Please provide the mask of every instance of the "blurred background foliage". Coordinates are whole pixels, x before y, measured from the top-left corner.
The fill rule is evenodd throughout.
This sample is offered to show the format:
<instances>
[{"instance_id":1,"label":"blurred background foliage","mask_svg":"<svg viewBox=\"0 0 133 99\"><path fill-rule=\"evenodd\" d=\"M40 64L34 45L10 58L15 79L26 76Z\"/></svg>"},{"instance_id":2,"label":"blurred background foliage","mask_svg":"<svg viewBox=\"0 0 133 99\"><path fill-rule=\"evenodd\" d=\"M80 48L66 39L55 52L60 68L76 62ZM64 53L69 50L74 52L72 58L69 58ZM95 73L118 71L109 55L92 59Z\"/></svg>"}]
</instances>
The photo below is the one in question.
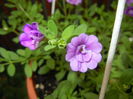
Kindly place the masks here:
<instances>
[{"instance_id":1,"label":"blurred background foliage","mask_svg":"<svg viewBox=\"0 0 133 99\"><path fill-rule=\"evenodd\" d=\"M81 5L77 6L73 6L69 4L65 3L61 0L58 0L55 14L50 18L50 5L44 0L37 0L39 1L31 0L2 0L0 7L2 8L0 12L1 16L0 17L0 73L0 99L26 99L27 95L25 85L25 73L27 77L31 77L34 71L40 75L44 75L52 71L56 71L55 78L59 82L57 87L52 94L47 96L45 99L98 99L98 93L99 93L103 77L104 69L110 42L111 36L115 15L117 0L111 1L112 0L105 1L107 0L100 1L96 4L97 0L85 0ZM133 28L133 18L125 15L124 16L121 29L121 35L120 35L117 49L114 60L110 79L105 99L133 99L133 50L133 34L132 36ZM103 59L96 70L91 70L84 74L82 73L76 73L71 71L68 64L64 58L65 53L65 48L66 44L70 41L70 37L67 42L62 40L63 36L59 37L57 36L62 34L62 31L71 25L74 25L76 33L80 31L79 33L85 30L87 34L93 34L98 36L99 40L103 45L103 52L102 50ZM49 40L42 42L47 45L39 50L32 51L19 45L18 37L22 31L23 24L32 22L38 22L41 30ZM56 28L57 28L58 34L56 34L57 39L52 35L48 35L49 32L55 32L56 30L50 28L49 24ZM32 68L28 66L28 62L34 60ZM72 35L69 36L72 37Z\"/></svg>"}]
</instances>

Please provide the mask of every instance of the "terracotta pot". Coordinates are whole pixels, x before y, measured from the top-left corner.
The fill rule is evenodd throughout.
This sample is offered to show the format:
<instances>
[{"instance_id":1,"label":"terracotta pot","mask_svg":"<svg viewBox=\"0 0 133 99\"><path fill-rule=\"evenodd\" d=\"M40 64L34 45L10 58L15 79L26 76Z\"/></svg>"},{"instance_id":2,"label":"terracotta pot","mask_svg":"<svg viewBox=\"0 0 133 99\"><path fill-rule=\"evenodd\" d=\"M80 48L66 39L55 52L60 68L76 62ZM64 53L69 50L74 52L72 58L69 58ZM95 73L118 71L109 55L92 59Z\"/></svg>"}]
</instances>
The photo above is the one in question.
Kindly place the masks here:
<instances>
[{"instance_id":1,"label":"terracotta pot","mask_svg":"<svg viewBox=\"0 0 133 99\"><path fill-rule=\"evenodd\" d=\"M29 99L37 99L37 96L34 85L33 80L32 78L27 78L26 80L27 90Z\"/></svg>"}]
</instances>

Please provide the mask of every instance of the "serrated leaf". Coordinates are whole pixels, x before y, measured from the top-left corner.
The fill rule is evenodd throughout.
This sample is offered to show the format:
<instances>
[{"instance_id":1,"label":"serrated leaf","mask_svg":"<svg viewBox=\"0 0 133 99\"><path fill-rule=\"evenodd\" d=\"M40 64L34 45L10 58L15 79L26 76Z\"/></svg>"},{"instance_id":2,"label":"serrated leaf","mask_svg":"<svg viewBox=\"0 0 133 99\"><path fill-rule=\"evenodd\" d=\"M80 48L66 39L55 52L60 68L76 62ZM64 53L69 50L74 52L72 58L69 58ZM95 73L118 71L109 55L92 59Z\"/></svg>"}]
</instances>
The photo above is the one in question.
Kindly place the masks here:
<instances>
[{"instance_id":1,"label":"serrated leaf","mask_svg":"<svg viewBox=\"0 0 133 99\"><path fill-rule=\"evenodd\" d=\"M13 64L9 64L8 68L7 66L7 71L8 75L12 77L13 76L14 76L16 69L14 65Z\"/></svg>"},{"instance_id":2,"label":"serrated leaf","mask_svg":"<svg viewBox=\"0 0 133 99\"><path fill-rule=\"evenodd\" d=\"M66 28L65 29L62 34L62 38L67 41L72 35L73 37L74 25L71 25Z\"/></svg>"},{"instance_id":3,"label":"serrated leaf","mask_svg":"<svg viewBox=\"0 0 133 99\"><path fill-rule=\"evenodd\" d=\"M32 69L31 68L27 63L24 68L24 69L26 76L27 77L31 77L32 75Z\"/></svg>"},{"instance_id":4,"label":"serrated leaf","mask_svg":"<svg viewBox=\"0 0 133 99\"><path fill-rule=\"evenodd\" d=\"M85 33L87 30L87 25L86 24L82 24L80 25L75 29L73 33L74 35L78 35L82 33Z\"/></svg>"},{"instance_id":5,"label":"serrated leaf","mask_svg":"<svg viewBox=\"0 0 133 99\"><path fill-rule=\"evenodd\" d=\"M58 32L57 27L54 21L53 20L49 20L48 23L48 28L53 34L57 35Z\"/></svg>"}]
</instances>

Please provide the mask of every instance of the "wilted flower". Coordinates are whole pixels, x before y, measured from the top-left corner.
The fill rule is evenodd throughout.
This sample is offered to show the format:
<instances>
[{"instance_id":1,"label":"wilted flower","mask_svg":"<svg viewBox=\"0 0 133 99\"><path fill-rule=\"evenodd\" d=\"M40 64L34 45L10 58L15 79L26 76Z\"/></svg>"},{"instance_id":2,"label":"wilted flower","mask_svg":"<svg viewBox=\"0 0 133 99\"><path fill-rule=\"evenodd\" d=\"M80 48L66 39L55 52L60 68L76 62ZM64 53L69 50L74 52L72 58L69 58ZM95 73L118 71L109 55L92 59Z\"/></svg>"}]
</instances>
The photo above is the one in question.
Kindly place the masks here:
<instances>
[{"instance_id":1,"label":"wilted flower","mask_svg":"<svg viewBox=\"0 0 133 99\"><path fill-rule=\"evenodd\" d=\"M98 63L101 61L102 57L100 53L102 49L102 47L101 43L98 42L98 38L97 37L93 35L89 35L89 37L87 34L83 33L81 34L77 37L75 37L70 41L72 42L67 45L67 50L66 59L69 63L70 61L70 66L73 71L87 72L88 69L94 69L96 68Z\"/></svg>"},{"instance_id":2,"label":"wilted flower","mask_svg":"<svg viewBox=\"0 0 133 99\"><path fill-rule=\"evenodd\" d=\"M133 4L133 0L128 0L125 2L129 5Z\"/></svg>"},{"instance_id":3,"label":"wilted flower","mask_svg":"<svg viewBox=\"0 0 133 99\"><path fill-rule=\"evenodd\" d=\"M38 23L34 22L31 24L26 24L23 29L24 34L23 32L19 37L19 38L21 45L25 46L23 47L28 47L29 49L34 50L38 47L39 42L43 39L44 35L39 31L38 27Z\"/></svg>"},{"instance_id":4,"label":"wilted flower","mask_svg":"<svg viewBox=\"0 0 133 99\"><path fill-rule=\"evenodd\" d=\"M127 7L125 10L125 14L129 16L132 16L133 18L133 7Z\"/></svg>"},{"instance_id":5,"label":"wilted flower","mask_svg":"<svg viewBox=\"0 0 133 99\"><path fill-rule=\"evenodd\" d=\"M66 0L67 2L73 5L77 5L83 2L81 1L83 0Z\"/></svg>"}]
</instances>

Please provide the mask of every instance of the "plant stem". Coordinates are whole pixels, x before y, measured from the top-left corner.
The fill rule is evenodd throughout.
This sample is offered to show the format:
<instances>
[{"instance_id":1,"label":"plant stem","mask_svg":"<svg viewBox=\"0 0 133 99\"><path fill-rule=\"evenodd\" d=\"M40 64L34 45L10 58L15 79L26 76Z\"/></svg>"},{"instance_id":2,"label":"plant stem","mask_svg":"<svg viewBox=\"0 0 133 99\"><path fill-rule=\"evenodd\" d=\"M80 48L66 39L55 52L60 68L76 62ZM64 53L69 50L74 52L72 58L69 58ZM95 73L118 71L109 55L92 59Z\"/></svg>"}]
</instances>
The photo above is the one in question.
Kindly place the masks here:
<instances>
[{"instance_id":1,"label":"plant stem","mask_svg":"<svg viewBox=\"0 0 133 99\"><path fill-rule=\"evenodd\" d=\"M55 4L56 0L53 0L52 2L52 6L51 15L53 15L55 11Z\"/></svg>"},{"instance_id":2,"label":"plant stem","mask_svg":"<svg viewBox=\"0 0 133 99\"><path fill-rule=\"evenodd\" d=\"M118 2L116 16L113 30L111 42L108 54L108 56L105 69L104 76L101 89L99 99L104 99L105 93L107 86L109 78L112 65L112 63L114 56L116 48L119 35L121 24L123 16L124 9L126 0L119 0Z\"/></svg>"},{"instance_id":3,"label":"plant stem","mask_svg":"<svg viewBox=\"0 0 133 99\"><path fill-rule=\"evenodd\" d=\"M18 8L19 7L21 11L23 11L24 14L31 20L32 20L28 13L27 13L21 5L22 4L18 4Z\"/></svg>"}]
</instances>

